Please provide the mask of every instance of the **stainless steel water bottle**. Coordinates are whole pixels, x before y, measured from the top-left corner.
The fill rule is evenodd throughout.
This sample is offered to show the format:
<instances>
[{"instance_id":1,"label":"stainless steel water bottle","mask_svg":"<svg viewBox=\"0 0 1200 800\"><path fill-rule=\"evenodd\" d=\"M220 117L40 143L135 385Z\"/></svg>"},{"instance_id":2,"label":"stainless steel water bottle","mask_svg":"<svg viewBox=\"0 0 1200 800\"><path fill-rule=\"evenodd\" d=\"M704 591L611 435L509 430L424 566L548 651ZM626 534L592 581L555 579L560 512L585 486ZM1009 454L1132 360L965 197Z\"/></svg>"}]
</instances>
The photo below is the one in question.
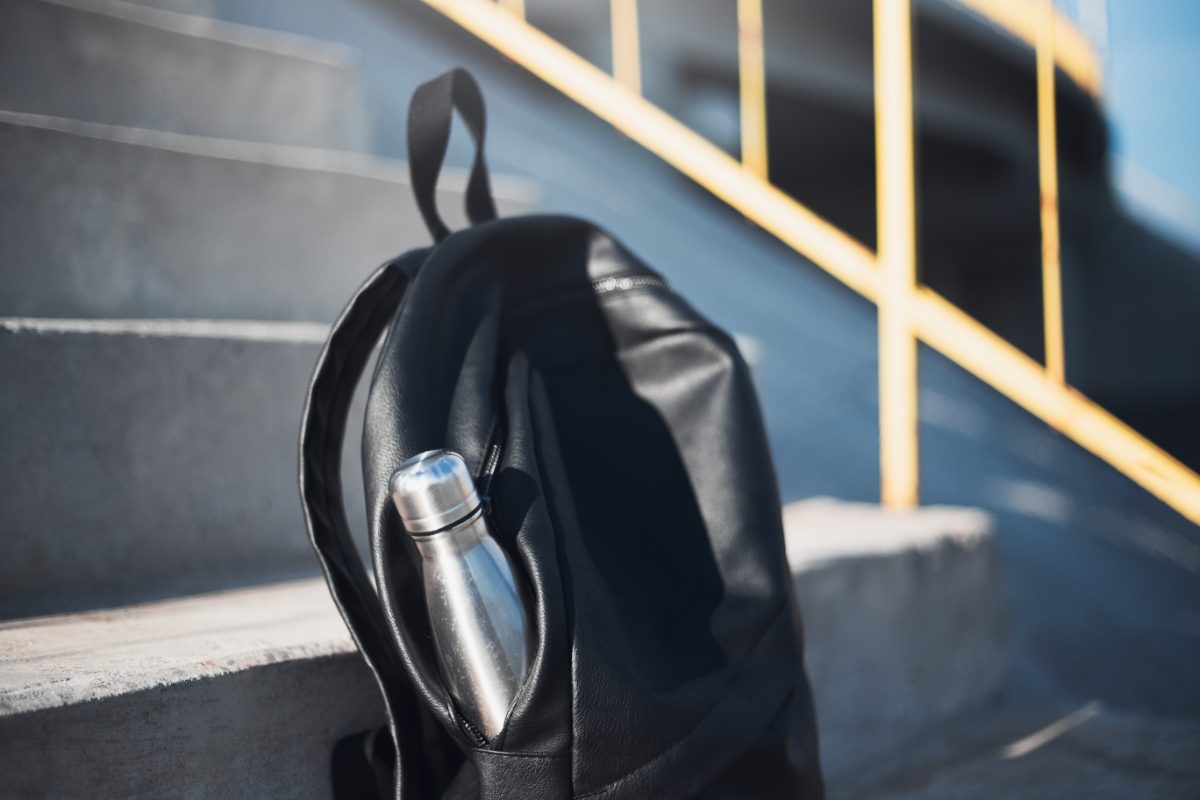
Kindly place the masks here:
<instances>
[{"instance_id":1,"label":"stainless steel water bottle","mask_svg":"<svg viewBox=\"0 0 1200 800\"><path fill-rule=\"evenodd\" d=\"M446 449L424 452L404 462L391 478L389 489L405 528L420 553L425 596L439 668L462 713L490 740L500 732L515 695L524 678L530 656L529 626L511 562L491 535L474 482L462 456Z\"/></svg>"}]
</instances>

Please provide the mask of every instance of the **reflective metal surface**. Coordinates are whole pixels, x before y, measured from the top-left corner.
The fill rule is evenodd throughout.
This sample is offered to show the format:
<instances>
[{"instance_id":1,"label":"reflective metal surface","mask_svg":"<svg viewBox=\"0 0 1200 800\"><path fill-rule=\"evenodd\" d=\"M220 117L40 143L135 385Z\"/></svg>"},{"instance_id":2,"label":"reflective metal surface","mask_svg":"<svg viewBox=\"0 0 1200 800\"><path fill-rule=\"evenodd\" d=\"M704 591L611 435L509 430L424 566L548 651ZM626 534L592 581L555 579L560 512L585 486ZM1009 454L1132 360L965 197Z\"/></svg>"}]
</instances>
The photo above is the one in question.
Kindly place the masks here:
<instances>
[{"instance_id":1,"label":"reflective metal surface","mask_svg":"<svg viewBox=\"0 0 1200 800\"><path fill-rule=\"evenodd\" d=\"M525 676L530 655L529 628L509 558L491 536L471 478L461 457L448 451L431 451L406 462L392 479L393 498L420 553L425 594L438 662L444 679L461 712L490 740L500 733L514 697ZM423 536L409 525L412 518L421 526L446 517L461 519L463 501L474 499L474 513L454 526Z\"/></svg>"},{"instance_id":2,"label":"reflective metal surface","mask_svg":"<svg viewBox=\"0 0 1200 800\"><path fill-rule=\"evenodd\" d=\"M395 505L407 530L411 533L427 533L439 530L462 520L481 505L471 474L463 458L458 454L448 450L431 450L417 455L404 462L392 476L389 488Z\"/></svg>"}]
</instances>

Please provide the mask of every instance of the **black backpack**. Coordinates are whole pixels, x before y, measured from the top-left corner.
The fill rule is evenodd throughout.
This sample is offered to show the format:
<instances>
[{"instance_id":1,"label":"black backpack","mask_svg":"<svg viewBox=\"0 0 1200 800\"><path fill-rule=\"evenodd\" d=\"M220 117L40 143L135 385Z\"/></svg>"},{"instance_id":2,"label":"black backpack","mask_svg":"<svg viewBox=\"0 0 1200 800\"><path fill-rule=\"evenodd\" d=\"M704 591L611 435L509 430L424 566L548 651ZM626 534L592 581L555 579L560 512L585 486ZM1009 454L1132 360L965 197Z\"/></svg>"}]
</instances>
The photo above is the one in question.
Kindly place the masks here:
<instances>
[{"instance_id":1,"label":"black backpack","mask_svg":"<svg viewBox=\"0 0 1200 800\"><path fill-rule=\"evenodd\" d=\"M607 233L580 219L543 214L496 220L483 154L484 108L478 88L467 72L458 69L418 88L410 108L408 141L413 189L436 244L384 263L359 289L335 325L315 368L303 419L300 479L308 529L338 607L378 683L386 705L389 735L363 736L338 748L334 779L341 797L358 790L352 762L371 763L375 776L367 796L409 798L820 798L822 793L812 702L802 663L802 634L784 549L779 491L750 374L736 346ZM536 652L502 734L488 742L459 715L436 668L414 548L389 500L388 477L408 456L437 447L459 451L475 473L495 537L512 556L532 597ZM385 332L367 403L362 456L375 587L368 578L348 530L340 483L341 448L352 394L370 355ZM476 141L467 193L469 228L451 233L437 214L433 194L456 108Z\"/></svg>"}]
</instances>

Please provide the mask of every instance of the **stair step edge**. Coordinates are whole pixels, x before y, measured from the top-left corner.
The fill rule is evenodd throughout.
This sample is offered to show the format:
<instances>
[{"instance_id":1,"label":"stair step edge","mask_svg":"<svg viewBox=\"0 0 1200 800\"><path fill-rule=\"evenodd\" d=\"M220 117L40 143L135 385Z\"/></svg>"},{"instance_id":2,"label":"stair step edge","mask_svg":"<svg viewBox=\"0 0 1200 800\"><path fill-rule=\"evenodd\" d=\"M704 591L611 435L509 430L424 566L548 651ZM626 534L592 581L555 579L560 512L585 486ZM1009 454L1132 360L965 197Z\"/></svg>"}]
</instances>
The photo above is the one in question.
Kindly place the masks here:
<instances>
[{"instance_id":1,"label":"stair step edge","mask_svg":"<svg viewBox=\"0 0 1200 800\"><path fill-rule=\"evenodd\" d=\"M264 665L355 653L355 647L332 601L323 579L307 579L118 608L33 618L0 623L0 659L6 666L0 674L0 717L103 699L161 686L216 677Z\"/></svg>"},{"instance_id":2,"label":"stair step edge","mask_svg":"<svg viewBox=\"0 0 1200 800\"><path fill-rule=\"evenodd\" d=\"M0 123L55 132L84 138L203 157L267 165L290 169L350 175L411 186L408 162L366 154L327 148L250 141L115 125L33 113L0 109ZM533 204L540 194L535 183L519 176L492 173L489 178L493 196L498 200ZM439 189L465 191L469 175L468 169L446 166L439 176Z\"/></svg>"},{"instance_id":3,"label":"stair step edge","mask_svg":"<svg viewBox=\"0 0 1200 800\"><path fill-rule=\"evenodd\" d=\"M38 0L45 3L109 17L186 36L213 40L232 45L254 49L278 55L344 69L356 69L359 59L356 49L347 45L266 28L262 28L121 0Z\"/></svg>"}]
</instances>

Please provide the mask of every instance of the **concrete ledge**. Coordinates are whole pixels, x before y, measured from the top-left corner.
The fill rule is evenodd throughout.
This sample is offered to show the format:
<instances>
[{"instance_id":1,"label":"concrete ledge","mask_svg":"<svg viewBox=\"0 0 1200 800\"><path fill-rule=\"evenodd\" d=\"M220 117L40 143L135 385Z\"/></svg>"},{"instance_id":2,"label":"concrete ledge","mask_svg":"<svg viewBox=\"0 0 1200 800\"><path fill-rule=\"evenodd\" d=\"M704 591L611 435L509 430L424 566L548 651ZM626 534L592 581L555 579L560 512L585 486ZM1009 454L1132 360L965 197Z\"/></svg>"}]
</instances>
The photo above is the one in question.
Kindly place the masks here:
<instances>
[{"instance_id":1,"label":"concrete ledge","mask_svg":"<svg viewBox=\"0 0 1200 800\"><path fill-rule=\"evenodd\" d=\"M363 150L367 143L364 101L350 48L117 0L6 0L0 7L0 107L11 110L78 118L98 122L242 139Z\"/></svg>"},{"instance_id":2,"label":"concrete ledge","mask_svg":"<svg viewBox=\"0 0 1200 800\"><path fill-rule=\"evenodd\" d=\"M1094 701L1071 703L1010 703L993 706L952 719L829 785L828 800L992 800L997 797L1026 800L1172 800L1195 797L1200 781L1200 722L1193 720L1168 720L1121 712Z\"/></svg>"},{"instance_id":3,"label":"concrete ledge","mask_svg":"<svg viewBox=\"0 0 1200 800\"><path fill-rule=\"evenodd\" d=\"M998 691L1007 673L1008 656L1003 594L989 518L981 511L957 508L925 508L909 513L889 513L876 506L821 499L792 504L784 509L787 546L805 622L806 660L815 695L824 766L833 778L929 726L986 701Z\"/></svg>"},{"instance_id":4,"label":"concrete ledge","mask_svg":"<svg viewBox=\"0 0 1200 800\"><path fill-rule=\"evenodd\" d=\"M0 797L119 797L329 798L329 761L334 743L344 736L383 724L382 703L372 677L356 651L320 579L107 611L34 619L0 626L0 763L23 767L0 769Z\"/></svg>"},{"instance_id":5,"label":"concrete ledge","mask_svg":"<svg viewBox=\"0 0 1200 800\"><path fill-rule=\"evenodd\" d=\"M297 440L307 383L327 329L323 325L225 321L0 319L0 475L7 499L0 506L0 530L5 531L0 560L0 619L100 607L316 573L318 566L306 536L297 490ZM365 532L358 443L362 405L353 415L343 461L348 513L355 531Z\"/></svg>"},{"instance_id":6,"label":"concrete ledge","mask_svg":"<svg viewBox=\"0 0 1200 800\"><path fill-rule=\"evenodd\" d=\"M216 0L128 0L136 4L195 16L210 17L216 16Z\"/></svg>"},{"instance_id":7,"label":"concrete ledge","mask_svg":"<svg viewBox=\"0 0 1200 800\"><path fill-rule=\"evenodd\" d=\"M185 317L332 321L362 280L382 261L430 241L413 199L406 164L323 149L260 144L111 126L0 110L0 183L8 189L0 199L0 241L5 242L1 272L7 289L0 304L0 315L56 317ZM537 195L530 183L497 175L493 186L501 214L528 211ZM439 208L451 226L461 225L465 174L450 170L438 193Z\"/></svg>"}]
</instances>

